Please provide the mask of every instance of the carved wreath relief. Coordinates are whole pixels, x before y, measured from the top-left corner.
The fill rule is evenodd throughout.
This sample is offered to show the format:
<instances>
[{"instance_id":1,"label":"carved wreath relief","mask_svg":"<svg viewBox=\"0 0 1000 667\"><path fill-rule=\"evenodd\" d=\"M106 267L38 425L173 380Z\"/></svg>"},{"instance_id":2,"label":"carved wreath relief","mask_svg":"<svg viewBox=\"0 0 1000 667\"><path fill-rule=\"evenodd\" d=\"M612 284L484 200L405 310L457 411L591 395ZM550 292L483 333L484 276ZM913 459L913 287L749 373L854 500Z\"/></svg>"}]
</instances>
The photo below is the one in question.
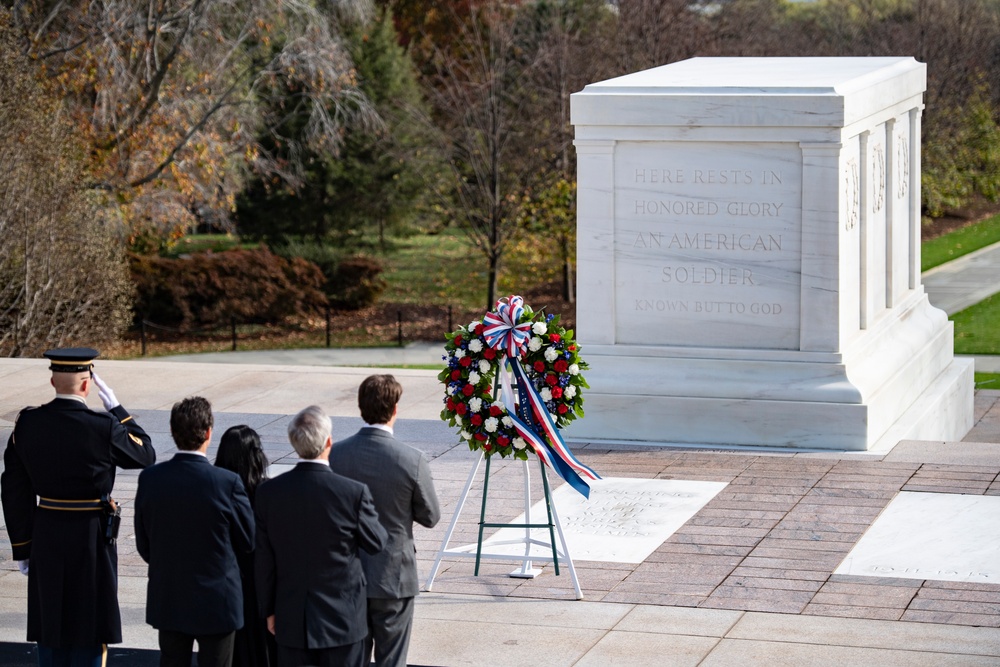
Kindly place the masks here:
<instances>
[{"instance_id":1,"label":"carved wreath relief","mask_svg":"<svg viewBox=\"0 0 1000 667\"><path fill-rule=\"evenodd\" d=\"M857 225L859 221L860 209L860 182L858 164L856 158L852 158L847 161L845 168L845 188L846 204L845 229L849 231L853 230Z\"/></svg>"},{"instance_id":2,"label":"carved wreath relief","mask_svg":"<svg viewBox=\"0 0 1000 667\"><path fill-rule=\"evenodd\" d=\"M910 176L909 144L907 138L901 133L896 136L896 171L898 175L897 179L896 188L897 198L903 199L907 196Z\"/></svg>"},{"instance_id":3,"label":"carved wreath relief","mask_svg":"<svg viewBox=\"0 0 1000 667\"><path fill-rule=\"evenodd\" d=\"M872 175L873 181L872 204L872 212L877 213L882 210L885 203L886 181L886 174L885 151L882 144L878 144L874 146L872 153Z\"/></svg>"}]
</instances>

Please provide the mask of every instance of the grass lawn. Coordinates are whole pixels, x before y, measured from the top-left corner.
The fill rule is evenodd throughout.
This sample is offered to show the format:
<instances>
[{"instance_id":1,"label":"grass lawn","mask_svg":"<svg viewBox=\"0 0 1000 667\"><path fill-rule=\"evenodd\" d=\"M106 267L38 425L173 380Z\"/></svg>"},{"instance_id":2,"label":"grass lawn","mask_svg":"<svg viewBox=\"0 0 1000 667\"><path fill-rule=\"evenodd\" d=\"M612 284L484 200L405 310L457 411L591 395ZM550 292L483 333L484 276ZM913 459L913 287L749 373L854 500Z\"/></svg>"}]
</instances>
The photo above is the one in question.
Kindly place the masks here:
<instances>
[{"instance_id":1,"label":"grass lawn","mask_svg":"<svg viewBox=\"0 0 1000 667\"><path fill-rule=\"evenodd\" d=\"M477 250L471 247L464 237L454 233L441 233L436 235L422 234L394 241L395 249L390 253L380 257L386 266L382 275L388 285L380 300L395 303L427 303L443 305L453 305L457 308L483 307L485 301L487 278L485 257Z\"/></svg>"},{"instance_id":2,"label":"grass lawn","mask_svg":"<svg viewBox=\"0 0 1000 667\"><path fill-rule=\"evenodd\" d=\"M995 294L985 300L951 316L955 324L955 354L1000 354L1000 294Z\"/></svg>"},{"instance_id":3,"label":"grass lawn","mask_svg":"<svg viewBox=\"0 0 1000 667\"><path fill-rule=\"evenodd\" d=\"M981 389L1000 390L1000 374L990 373L975 373L975 385L976 389Z\"/></svg>"},{"instance_id":4,"label":"grass lawn","mask_svg":"<svg viewBox=\"0 0 1000 667\"><path fill-rule=\"evenodd\" d=\"M989 245L1000 241L1000 216L994 216L980 222L923 242L921 246L921 271L925 271Z\"/></svg>"}]
</instances>

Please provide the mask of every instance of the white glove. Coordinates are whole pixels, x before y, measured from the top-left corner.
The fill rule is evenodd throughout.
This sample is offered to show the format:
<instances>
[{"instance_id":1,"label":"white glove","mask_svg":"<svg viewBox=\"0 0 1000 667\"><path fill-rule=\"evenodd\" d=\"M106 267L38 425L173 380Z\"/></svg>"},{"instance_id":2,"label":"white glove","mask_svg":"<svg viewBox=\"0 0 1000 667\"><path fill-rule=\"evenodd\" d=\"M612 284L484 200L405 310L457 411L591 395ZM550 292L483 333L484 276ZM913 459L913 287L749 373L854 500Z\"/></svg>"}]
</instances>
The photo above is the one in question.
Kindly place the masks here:
<instances>
[{"instance_id":1,"label":"white glove","mask_svg":"<svg viewBox=\"0 0 1000 667\"><path fill-rule=\"evenodd\" d=\"M106 410L110 411L114 408L120 405L120 404L113 391L107 384L103 382L97 374L93 372L93 379L98 388L98 394Z\"/></svg>"},{"instance_id":2,"label":"white glove","mask_svg":"<svg viewBox=\"0 0 1000 667\"><path fill-rule=\"evenodd\" d=\"M29 561L25 560L20 560L22 561L17 561L18 569L23 575L27 576L29 572Z\"/></svg>"}]
</instances>

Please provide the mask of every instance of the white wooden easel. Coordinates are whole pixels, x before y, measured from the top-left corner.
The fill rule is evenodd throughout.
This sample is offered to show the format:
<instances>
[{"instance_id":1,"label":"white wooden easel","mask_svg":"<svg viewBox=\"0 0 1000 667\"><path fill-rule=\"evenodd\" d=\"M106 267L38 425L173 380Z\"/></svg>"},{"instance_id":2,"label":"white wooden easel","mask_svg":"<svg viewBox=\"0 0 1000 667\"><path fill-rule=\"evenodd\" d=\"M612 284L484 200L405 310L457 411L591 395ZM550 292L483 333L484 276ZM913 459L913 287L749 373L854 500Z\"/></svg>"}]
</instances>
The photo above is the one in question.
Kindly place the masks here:
<instances>
[{"instance_id":1,"label":"white wooden easel","mask_svg":"<svg viewBox=\"0 0 1000 667\"><path fill-rule=\"evenodd\" d=\"M525 524L490 523L485 521L486 501L489 479L490 460L480 452L459 498L453 518L447 530L424 589L430 592L443 556L472 557L476 559L475 575L478 576L481 558L520 561L522 566L510 573L509 577L522 578L535 578L541 571L533 566L533 560L553 562L555 574L559 575L559 559L566 563L569 570L577 599L584 599L574 566L548 485L544 464L541 472L547 509L547 523L532 523L529 463L524 461L524 480ZM449 545L475 477L485 457L486 467L483 490L483 501L480 515L478 539L476 543L448 549ZM490 542L486 547L516 544L524 544L524 555L483 552L483 534L486 527L524 528L524 536L518 539ZM532 528L549 528L549 541L541 540L531 537ZM551 548L551 556L531 556L531 545ZM559 546L554 539L557 531L559 539Z\"/></svg>"}]
</instances>

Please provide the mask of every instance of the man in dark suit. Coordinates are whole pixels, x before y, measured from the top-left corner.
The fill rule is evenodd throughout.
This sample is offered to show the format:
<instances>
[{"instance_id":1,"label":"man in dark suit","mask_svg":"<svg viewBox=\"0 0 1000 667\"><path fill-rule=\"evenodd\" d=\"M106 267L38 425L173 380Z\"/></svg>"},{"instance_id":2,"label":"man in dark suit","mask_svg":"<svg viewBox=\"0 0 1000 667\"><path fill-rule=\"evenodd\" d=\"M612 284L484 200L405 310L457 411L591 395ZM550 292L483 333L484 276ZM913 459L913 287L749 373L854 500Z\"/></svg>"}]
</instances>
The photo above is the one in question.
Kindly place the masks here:
<instances>
[{"instance_id":1,"label":"man in dark suit","mask_svg":"<svg viewBox=\"0 0 1000 667\"><path fill-rule=\"evenodd\" d=\"M0 495L14 558L23 574L28 574L28 610L27 639L38 643L39 665L80 666L102 665L107 644L122 642L117 589L117 552L113 535L107 534L116 468L144 468L156 460L149 436L119 403L112 390L91 370L98 352L90 348L65 348L47 351L56 399L42 406L21 411L4 453L4 471L0 481ZM90 411L85 402L93 383L107 412Z\"/></svg>"},{"instance_id":2,"label":"man in dark suit","mask_svg":"<svg viewBox=\"0 0 1000 667\"><path fill-rule=\"evenodd\" d=\"M332 442L330 420L320 407L310 406L296 415L288 426L288 437L300 460L294 469L262 484L256 494L257 546L255 557L257 588L261 610L276 637L279 667L308 666L331 667L368 665L363 647L367 631L365 616L365 581L358 550L375 553L382 549L386 539L366 486L333 473L327 463Z\"/></svg>"},{"instance_id":3,"label":"man in dark suit","mask_svg":"<svg viewBox=\"0 0 1000 667\"><path fill-rule=\"evenodd\" d=\"M140 474L136 496L135 527L138 553L149 564L147 592L146 622L158 629L162 667L190 667L194 642L198 642L198 664L202 667L228 667L232 660L234 633L244 625L241 577L236 557L252 552L254 536L253 516L243 484L236 473L211 465L206 455L212 434L213 418L208 400L193 396L173 405L170 418L171 435L180 451L169 461L151 467Z\"/></svg>"},{"instance_id":4,"label":"man in dark suit","mask_svg":"<svg viewBox=\"0 0 1000 667\"><path fill-rule=\"evenodd\" d=\"M366 658L371 657L373 647L377 667L405 667L412 624L414 599L419 590L413 535L413 522L431 528L440 519L440 509L428 464L421 451L405 445L394 438L393 429L402 388L392 375L374 375L365 379L359 389L358 400L362 418L368 425L353 436L335 444L330 455L330 467L338 473L367 485L372 495L379 519L389 536L385 550L373 555L361 554L367 582L369 636L366 641Z\"/></svg>"}]
</instances>

